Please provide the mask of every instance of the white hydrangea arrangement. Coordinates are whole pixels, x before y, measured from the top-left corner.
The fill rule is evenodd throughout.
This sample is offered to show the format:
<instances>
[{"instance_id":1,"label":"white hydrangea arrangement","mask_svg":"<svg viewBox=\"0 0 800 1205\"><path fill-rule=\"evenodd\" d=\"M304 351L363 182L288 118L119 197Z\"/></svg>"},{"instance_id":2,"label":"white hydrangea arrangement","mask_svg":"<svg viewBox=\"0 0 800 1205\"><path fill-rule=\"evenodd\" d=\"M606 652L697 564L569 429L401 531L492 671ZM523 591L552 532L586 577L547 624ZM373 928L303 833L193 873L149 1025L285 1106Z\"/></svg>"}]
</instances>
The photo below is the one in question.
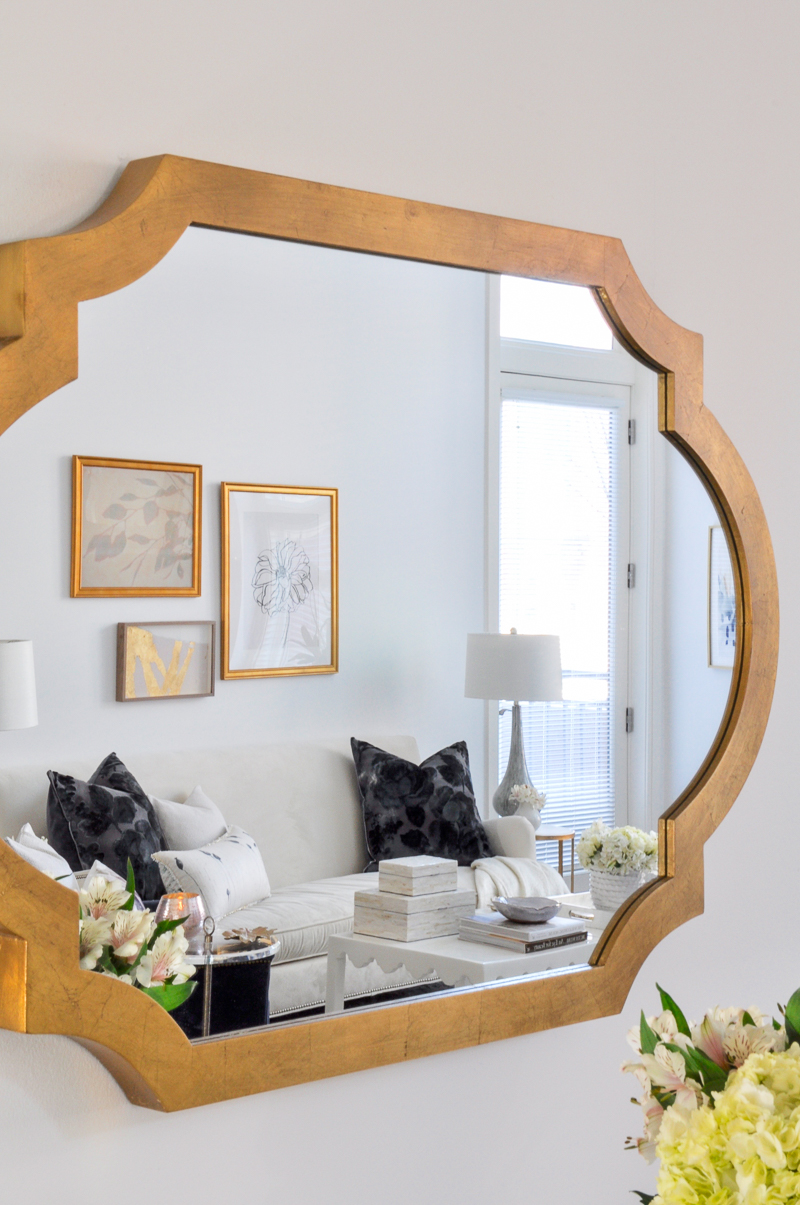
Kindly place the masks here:
<instances>
[{"instance_id":1,"label":"white hydrangea arrangement","mask_svg":"<svg viewBox=\"0 0 800 1205\"><path fill-rule=\"evenodd\" d=\"M630 825L611 829L603 821L598 820L582 833L577 846L578 860L585 869L601 870L618 875L640 872L656 872L658 867L658 840L655 832L647 833Z\"/></svg>"},{"instance_id":2,"label":"white hydrangea arrangement","mask_svg":"<svg viewBox=\"0 0 800 1205\"><path fill-rule=\"evenodd\" d=\"M188 942L181 927L186 918L156 922L154 914L148 910L134 910L134 876L129 860L127 884L98 875L93 876L79 893L79 943L81 968L113 977L144 992L168 1011L173 1011L191 995L196 985L187 981L195 974L195 967L185 960Z\"/></svg>"},{"instance_id":3,"label":"white hydrangea arrangement","mask_svg":"<svg viewBox=\"0 0 800 1205\"><path fill-rule=\"evenodd\" d=\"M665 1205L681 1202L693 1205L776 1205L800 1201L800 990L793 995L784 1011L784 1026L755 1009L715 1008L706 1013L700 1025L689 1024L681 1010L661 988L662 1014L645 1019L627 1035L639 1061L623 1063L623 1071L633 1072L641 1084L645 1137L628 1141L628 1149L637 1149L650 1162L660 1159L656 1196L638 1193L641 1202Z\"/></svg>"}]
</instances>

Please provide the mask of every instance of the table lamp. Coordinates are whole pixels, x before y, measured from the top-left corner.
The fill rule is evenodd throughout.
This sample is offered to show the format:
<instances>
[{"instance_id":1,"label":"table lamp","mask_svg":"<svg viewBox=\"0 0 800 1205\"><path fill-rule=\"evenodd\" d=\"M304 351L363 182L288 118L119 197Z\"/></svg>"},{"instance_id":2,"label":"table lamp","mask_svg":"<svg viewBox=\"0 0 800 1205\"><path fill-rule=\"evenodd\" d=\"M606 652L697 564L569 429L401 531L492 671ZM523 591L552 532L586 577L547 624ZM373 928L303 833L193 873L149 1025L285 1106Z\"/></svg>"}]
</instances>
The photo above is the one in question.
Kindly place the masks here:
<instances>
[{"instance_id":1,"label":"table lamp","mask_svg":"<svg viewBox=\"0 0 800 1205\"><path fill-rule=\"evenodd\" d=\"M527 770L521 727L520 701L558 701L562 699L562 678L559 637L555 635L519 635L513 627L510 634L468 634L467 646L465 697L513 701L511 742L506 772L493 797L493 807L500 816L513 814L517 809L517 802L510 798L514 785L532 786Z\"/></svg>"},{"instance_id":2,"label":"table lamp","mask_svg":"<svg viewBox=\"0 0 800 1205\"><path fill-rule=\"evenodd\" d=\"M36 726L38 721L32 641L28 640L0 640L0 730L11 730Z\"/></svg>"}]
</instances>

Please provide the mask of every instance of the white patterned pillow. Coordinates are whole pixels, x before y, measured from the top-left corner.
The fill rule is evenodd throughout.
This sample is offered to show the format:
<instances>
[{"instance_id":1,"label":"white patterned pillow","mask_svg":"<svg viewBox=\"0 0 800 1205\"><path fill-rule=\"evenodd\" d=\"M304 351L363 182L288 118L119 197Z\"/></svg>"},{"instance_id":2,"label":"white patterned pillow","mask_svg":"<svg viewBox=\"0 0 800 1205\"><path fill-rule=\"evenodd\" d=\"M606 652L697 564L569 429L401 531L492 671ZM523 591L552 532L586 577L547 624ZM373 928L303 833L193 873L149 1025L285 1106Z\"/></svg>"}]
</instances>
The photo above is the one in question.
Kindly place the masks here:
<instances>
[{"instance_id":1,"label":"white patterned pillow","mask_svg":"<svg viewBox=\"0 0 800 1205\"><path fill-rule=\"evenodd\" d=\"M270 896L270 886L262 858L254 839L240 828L232 825L220 838L197 849L159 851L152 854L152 859L158 863L166 892L200 892L208 912L217 920L229 913Z\"/></svg>"},{"instance_id":2,"label":"white patterned pillow","mask_svg":"<svg viewBox=\"0 0 800 1205\"><path fill-rule=\"evenodd\" d=\"M226 821L216 804L197 785L183 803L160 799L153 796L148 796L159 821L168 850L197 849L223 836L227 830Z\"/></svg>"},{"instance_id":3,"label":"white patterned pillow","mask_svg":"<svg viewBox=\"0 0 800 1205\"><path fill-rule=\"evenodd\" d=\"M43 838L37 837L30 824L26 822L20 830L16 838L5 838L7 844L31 865L51 878L59 880L65 886L77 891L77 884L72 869L67 861Z\"/></svg>"}]
</instances>

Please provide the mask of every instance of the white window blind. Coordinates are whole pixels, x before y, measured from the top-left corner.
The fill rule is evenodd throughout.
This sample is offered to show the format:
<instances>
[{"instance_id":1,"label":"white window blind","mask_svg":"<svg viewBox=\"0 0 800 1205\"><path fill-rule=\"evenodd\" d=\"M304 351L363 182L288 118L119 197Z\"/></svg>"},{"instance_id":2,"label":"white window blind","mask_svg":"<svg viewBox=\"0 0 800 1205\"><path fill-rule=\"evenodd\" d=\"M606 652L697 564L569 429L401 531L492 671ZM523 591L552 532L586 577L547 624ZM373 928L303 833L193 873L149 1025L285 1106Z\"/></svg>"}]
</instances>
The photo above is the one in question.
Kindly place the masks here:
<instances>
[{"instance_id":1,"label":"white window blind","mask_svg":"<svg viewBox=\"0 0 800 1205\"><path fill-rule=\"evenodd\" d=\"M614 575L617 520L617 415L614 407L504 397L501 412L500 531L500 631L515 627L522 633L557 633L561 639L564 702L557 703L522 703L522 723L528 769L533 783L548 795L542 823L574 827L578 834L596 818L615 823L612 723L614 686ZM507 764L510 735L510 713L499 719L499 770L501 777ZM557 860L556 843L542 843L538 855L551 863Z\"/></svg>"}]
</instances>

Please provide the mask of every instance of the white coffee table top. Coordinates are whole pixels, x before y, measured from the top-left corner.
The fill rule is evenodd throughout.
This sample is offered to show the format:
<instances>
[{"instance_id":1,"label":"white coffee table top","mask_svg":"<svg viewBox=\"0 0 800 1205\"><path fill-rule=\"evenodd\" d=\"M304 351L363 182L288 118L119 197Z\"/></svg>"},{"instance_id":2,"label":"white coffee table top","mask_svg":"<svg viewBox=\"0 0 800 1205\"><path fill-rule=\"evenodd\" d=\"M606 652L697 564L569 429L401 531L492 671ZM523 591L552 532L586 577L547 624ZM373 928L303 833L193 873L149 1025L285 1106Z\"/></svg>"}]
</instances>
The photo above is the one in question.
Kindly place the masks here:
<instances>
[{"instance_id":1,"label":"white coffee table top","mask_svg":"<svg viewBox=\"0 0 800 1205\"><path fill-rule=\"evenodd\" d=\"M359 934L333 936L328 939L328 976L326 1012L342 1011L343 1003L345 960L360 968L375 960L386 974L403 967L417 978L433 973L447 985L477 984L542 972L587 962L596 944L597 934L589 932L586 942L526 954L485 943L465 941L454 935L413 942L405 942Z\"/></svg>"}]
</instances>

